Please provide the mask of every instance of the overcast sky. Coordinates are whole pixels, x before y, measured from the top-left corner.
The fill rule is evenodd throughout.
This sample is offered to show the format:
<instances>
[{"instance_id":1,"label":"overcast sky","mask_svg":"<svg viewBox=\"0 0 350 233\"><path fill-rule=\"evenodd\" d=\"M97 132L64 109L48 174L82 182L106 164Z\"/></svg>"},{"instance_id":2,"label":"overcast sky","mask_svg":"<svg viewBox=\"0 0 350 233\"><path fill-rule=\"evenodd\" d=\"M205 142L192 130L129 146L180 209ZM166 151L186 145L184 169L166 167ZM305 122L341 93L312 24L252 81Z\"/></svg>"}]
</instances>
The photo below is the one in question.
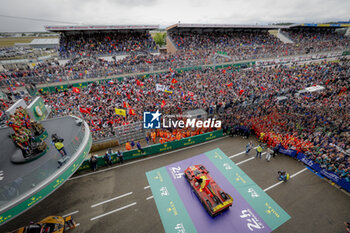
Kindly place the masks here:
<instances>
[{"instance_id":1,"label":"overcast sky","mask_svg":"<svg viewBox=\"0 0 350 233\"><path fill-rule=\"evenodd\" d=\"M292 22L296 23L309 22L348 21L350 18L350 0L214 0L112 0L1 0L0 15L15 16L56 21L62 23L44 22L10 18L0 16L0 31L3 32L7 31L11 32L24 31L44 31L44 25L64 25L68 22L83 24L114 25L123 24L158 24L164 27L177 23L179 20L182 23L207 23L230 24L265 24L281 22Z\"/></svg>"}]
</instances>

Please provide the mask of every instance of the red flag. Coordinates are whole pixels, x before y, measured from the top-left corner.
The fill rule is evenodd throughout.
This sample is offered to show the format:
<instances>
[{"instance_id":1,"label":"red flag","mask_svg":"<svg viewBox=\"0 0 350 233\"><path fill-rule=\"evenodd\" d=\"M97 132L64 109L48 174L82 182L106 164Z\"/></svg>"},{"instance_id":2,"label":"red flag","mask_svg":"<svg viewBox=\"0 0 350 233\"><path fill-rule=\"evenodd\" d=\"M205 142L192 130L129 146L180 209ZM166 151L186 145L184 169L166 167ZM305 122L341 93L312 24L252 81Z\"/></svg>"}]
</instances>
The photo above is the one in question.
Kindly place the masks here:
<instances>
[{"instance_id":1,"label":"red flag","mask_svg":"<svg viewBox=\"0 0 350 233\"><path fill-rule=\"evenodd\" d=\"M194 96L194 93L190 91L188 91L188 95L190 96Z\"/></svg>"},{"instance_id":2,"label":"red flag","mask_svg":"<svg viewBox=\"0 0 350 233\"><path fill-rule=\"evenodd\" d=\"M232 81L231 83L227 84L227 87L232 87L233 85Z\"/></svg>"},{"instance_id":3,"label":"red flag","mask_svg":"<svg viewBox=\"0 0 350 233\"><path fill-rule=\"evenodd\" d=\"M241 95L245 92L244 91L243 89L239 91L239 95Z\"/></svg>"},{"instance_id":4,"label":"red flag","mask_svg":"<svg viewBox=\"0 0 350 233\"><path fill-rule=\"evenodd\" d=\"M148 60L146 60L146 63L151 64L152 62Z\"/></svg>"},{"instance_id":5,"label":"red flag","mask_svg":"<svg viewBox=\"0 0 350 233\"><path fill-rule=\"evenodd\" d=\"M127 98L130 99L131 99L131 97L129 93L127 93Z\"/></svg>"},{"instance_id":6,"label":"red flag","mask_svg":"<svg viewBox=\"0 0 350 233\"><path fill-rule=\"evenodd\" d=\"M267 89L262 86L260 87L262 91L267 91L265 90Z\"/></svg>"},{"instance_id":7,"label":"red flag","mask_svg":"<svg viewBox=\"0 0 350 233\"><path fill-rule=\"evenodd\" d=\"M79 111L82 113L90 113L86 110L88 109L82 108L80 106Z\"/></svg>"},{"instance_id":8,"label":"red flag","mask_svg":"<svg viewBox=\"0 0 350 233\"><path fill-rule=\"evenodd\" d=\"M129 115L136 115L135 111L133 110L135 109L129 109Z\"/></svg>"},{"instance_id":9,"label":"red flag","mask_svg":"<svg viewBox=\"0 0 350 233\"><path fill-rule=\"evenodd\" d=\"M178 82L174 77L171 82L171 83L176 84Z\"/></svg>"},{"instance_id":10,"label":"red flag","mask_svg":"<svg viewBox=\"0 0 350 233\"><path fill-rule=\"evenodd\" d=\"M78 93L79 94L80 93L80 89L75 87L73 87L72 90L74 93Z\"/></svg>"},{"instance_id":11,"label":"red flag","mask_svg":"<svg viewBox=\"0 0 350 233\"><path fill-rule=\"evenodd\" d=\"M117 90L116 95L120 95L122 94L118 91Z\"/></svg>"},{"instance_id":12,"label":"red flag","mask_svg":"<svg viewBox=\"0 0 350 233\"><path fill-rule=\"evenodd\" d=\"M226 72L225 68L224 70L223 68L222 73L225 74Z\"/></svg>"},{"instance_id":13,"label":"red flag","mask_svg":"<svg viewBox=\"0 0 350 233\"><path fill-rule=\"evenodd\" d=\"M138 80L137 79L136 83L139 87L140 86L141 82Z\"/></svg>"},{"instance_id":14,"label":"red flag","mask_svg":"<svg viewBox=\"0 0 350 233\"><path fill-rule=\"evenodd\" d=\"M130 108L130 106L127 102L123 102L123 107L126 108Z\"/></svg>"},{"instance_id":15,"label":"red flag","mask_svg":"<svg viewBox=\"0 0 350 233\"><path fill-rule=\"evenodd\" d=\"M169 71L172 72L174 71L172 70L170 66Z\"/></svg>"},{"instance_id":16,"label":"red flag","mask_svg":"<svg viewBox=\"0 0 350 233\"><path fill-rule=\"evenodd\" d=\"M166 104L167 103L163 100L162 99L161 108L163 108Z\"/></svg>"}]
</instances>

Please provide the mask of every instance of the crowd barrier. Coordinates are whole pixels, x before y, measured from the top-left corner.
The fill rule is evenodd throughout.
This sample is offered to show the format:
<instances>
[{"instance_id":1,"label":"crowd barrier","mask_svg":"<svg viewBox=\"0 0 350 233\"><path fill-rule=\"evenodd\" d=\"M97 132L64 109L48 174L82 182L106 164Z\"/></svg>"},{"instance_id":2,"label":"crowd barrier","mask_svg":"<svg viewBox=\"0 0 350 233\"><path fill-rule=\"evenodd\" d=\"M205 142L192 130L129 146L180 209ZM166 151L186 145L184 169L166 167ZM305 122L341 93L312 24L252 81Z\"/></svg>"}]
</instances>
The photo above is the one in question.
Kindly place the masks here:
<instances>
[{"instance_id":1,"label":"crowd barrier","mask_svg":"<svg viewBox=\"0 0 350 233\"><path fill-rule=\"evenodd\" d=\"M186 138L176 141L174 141L162 144L156 144L143 148L144 153L137 149L132 150L128 151L124 151L123 154L124 161L143 157L147 157L147 156L172 150L177 149L196 144L208 141L214 139L219 138L223 136L223 131L221 130L211 132L202 134L191 137ZM90 162L87 158L82 164L78 170L78 171L82 171L87 169L91 169ZM104 156L98 156L97 165L99 167L106 166L107 164L105 160L104 161ZM119 162L116 153L111 156L113 164Z\"/></svg>"},{"instance_id":2,"label":"crowd barrier","mask_svg":"<svg viewBox=\"0 0 350 233\"><path fill-rule=\"evenodd\" d=\"M282 146L280 146L279 151L279 153L281 153L297 159L302 162L307 166L312 169L316 172L335 183L343 189L347 191L348 192L350 192L350 182L344 179L339 177L338 175L333 172L326 170L328 169L321 168L319 164L312 160L307 158L306 155L300 152L298 154L296 150L288 149L286 149Z\"/></svg>"}]
</instances>

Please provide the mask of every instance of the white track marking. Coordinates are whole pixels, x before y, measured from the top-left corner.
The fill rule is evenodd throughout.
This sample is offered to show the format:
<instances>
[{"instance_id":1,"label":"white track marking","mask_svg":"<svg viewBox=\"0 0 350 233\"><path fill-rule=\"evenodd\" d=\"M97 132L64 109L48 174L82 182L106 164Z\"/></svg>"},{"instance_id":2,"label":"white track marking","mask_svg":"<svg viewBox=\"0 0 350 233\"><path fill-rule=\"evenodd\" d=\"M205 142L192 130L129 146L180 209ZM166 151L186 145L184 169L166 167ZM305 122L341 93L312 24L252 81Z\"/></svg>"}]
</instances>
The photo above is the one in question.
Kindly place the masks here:
<instances>
[{"instance_id":1,"label":"white track marking","mask_svg":"<svg viewBox=\"0 0 350 233\"><path fill-rule=\"evenodd\" d=\"M73 215L79 212L78 210L73 212L72 212L68 214L62 215L63 219L64 218L68 216Z\"/></svg>"},{"instance_id":2,"label":"white track marking","mask_svg":"<svg viewBox=\"0 0 350 233\"><path fill-rule=\"evenodd\" d=\"M153 196L149 196L151 197L147 197L146 200L148 200L154 198Z\"/></svg>"},{"instance_id":3,"label":"white track marking","mask_svg":"<svg viewBox=\"0 0 350 233\"><path fill-rule=\"evenodd\" d=\"M250 157L252 158L249 158L238 163L235 164L238 165L239 165L249 161L253 159L254 159L254 157Z\"/></svg>"},{"instance_id":4,"label":"white track marking","mask_svg":"<svg viewBox=\"0 0 350 233\"><path fill-rule=\"evenodd\" d=\"M264 191L266 192L267 191L273 188L282 183L283 183L283 181L279 181L279 182L263 190Z\"/></svg>"},{"instance_id":5,"label":"white track marking","mask_svg":"<svg viewBox=\"0 0 350 233\"><path fill-rule=\"evenodd\" d=\"M128 208L137 204L137 202L134 202L130 204L125 206L111 211L95 217L91 218L90 221L92 221L100 218L105 216L119 211L124 209Z\"/></svg>"},{"instance_id":6,"label":"white track marking","mask_svg":"<svg viewBox=\"0 0 350 233\"><path fill-rule=\"evenodd\" d=\"M121 165L109 168L94 172L92 172L71 178L67 181L77 179L83 177L100 173L105 172L110 170L137 163L152 159L153 159L164 156L165 155L177 152L184 150L190 149L194 147L201 146L205 144L210 143L227 138L229 136L223 136L223 137L211 140L212 141L209 141L194 145L186 147L172 151L164 153L159 155L153 156L138 160L129 162Z\"/></svg>"},{"instance_id":7,"label":"white track marking","mask_svg":"<svg viewBox=\"0 0 350 233\"><path fill-rule=\"evenodd\" d=\"M300 171L290 176L290 178L292 178L303 172L307 170L309 168L305 168Z\"/></svg>"},{"instance_id":8,"label":"white track marking","mask_svg":"<svg viewBox=\"0 0 350 233\"><path fill-rule=\"evenodd\" d=\"M249 158L240 162L236 163L236 165L239 165L249 161L257 157L254 157L256 156ZM262 155L266 154L266 152L264 152L260 155Z\"/></svg>"},{"instance_id":9,"label":"white track marking","mask_svg":"<svg viewBox=\"0 0 350 233\"><path fill-rule=\"evenodd\" d=\"M145 186L144 189L146 189L150 188L150 186Z\"/></svg>"},{"instance_id":10,"label":"white track marking","mask_svg":"<svg viewBox=\"0 0 350 233\"><path fill-rule=\"evenodd\" d=\"M118 199L132 194L134 192L130 192L125 194L124 194L113 198L99 203L92 205L91 204L91 208L97 207L97 206L110 202Z\"/></svg>"},{"instance_id":11,"label":"white track marking","mask_svg":"<svg viewBox=\"0 0 350 233\"><path fill-rule=\"evenodd\" d=\"M238 153L228 157L231 158L229 159L236 157L240 155L245 154L246 151L244 151L239 153ZM252 148L254 149L258 148L256 147Z\"/></svg>"},{"instance_id":12,"label":"white track marking","mask_svg":"<svg viewBox=\"0 0 350 233\"><path fill-rule=\"evenodd\" d=\"M282 183L284 182L282 181L279 182L263 190L265 191L265 192L277 186ZM294 174L289 177L292 178L298 175L307 170L309 169L307 168L305 168L301 170Z\"/></svg>"}]
</instances>

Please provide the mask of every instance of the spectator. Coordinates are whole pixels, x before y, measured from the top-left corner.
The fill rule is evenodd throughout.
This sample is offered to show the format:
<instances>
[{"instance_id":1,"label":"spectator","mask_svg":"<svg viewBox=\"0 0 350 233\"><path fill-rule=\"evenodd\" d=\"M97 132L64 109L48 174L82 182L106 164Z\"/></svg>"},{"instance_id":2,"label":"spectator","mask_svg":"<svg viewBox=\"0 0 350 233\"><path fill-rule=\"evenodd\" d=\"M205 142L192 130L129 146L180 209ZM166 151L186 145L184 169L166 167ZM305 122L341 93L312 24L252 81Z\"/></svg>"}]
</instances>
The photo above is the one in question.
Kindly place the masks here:
<instances>
[{"instance_id":1,"label":"spectator","mask_svg":"<svg viewBox=\"0 0 350 233\"><path fill-rule=\"evenodd\" d=\"M97 155L93 155L91 154L90 160L90 164L93 171L96 171L97 169L97 165L98 157Z\"/></svg>"},{"instance_id":2,"label":"spectator","mask_svg":"<svg viewBox=\"0 0 350 233\"><path fill-rule=\"evenodd\" d=\"M259 144L256 150L257 151L256 158L260 157L259 158L261 159L262 152L263 148L262 148L261 144Z\"/></svg>"},{"instance_id":3,"label":"spectator","mask_svg":"<svg viewBox=\"0 0 350 233\"><path fill-rule=\"evenodd\" d=\"M138 151L139 150L142 152L140 153L145 153L145 152L141 146L140 141L138 141L137 144Z\"/></svg>"},{"instance_id":4,"label":"spectator","mask_svg":"<svg viewBox=\"0 0 350 233\"><path fill-rule=\"evenodd\" d=\"M118 158L120 163L123 164L124 163L123 152L122 152L119 150L118 149L117 156Z\"/></svg>"}]
</instances>

